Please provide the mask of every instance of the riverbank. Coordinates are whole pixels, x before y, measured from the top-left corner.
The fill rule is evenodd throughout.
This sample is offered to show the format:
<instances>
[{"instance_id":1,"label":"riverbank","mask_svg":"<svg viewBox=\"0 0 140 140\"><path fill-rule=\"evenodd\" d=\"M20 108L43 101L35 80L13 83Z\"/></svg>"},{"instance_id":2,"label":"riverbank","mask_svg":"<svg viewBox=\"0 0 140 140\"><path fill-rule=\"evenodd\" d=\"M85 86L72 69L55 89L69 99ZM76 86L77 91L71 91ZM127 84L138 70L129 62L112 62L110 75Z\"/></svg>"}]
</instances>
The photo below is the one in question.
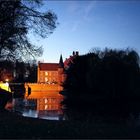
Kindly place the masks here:
<instances>
[{"instance_id":1,"label":"riverbank","mask_svg":"<svg viewBox=\"0 0 140 140\"><path fill-rule=\"evenodd\" d=\"M6 105L8 100L12 99L12 93L1 88L0 89L0 110L3 110L5 106Z\"/></svg>"},{"instance_id":2,"label":"riverbank","mask_svg":"<svg viewBox=\"0 0 140 140\"><path fill-rule=\"evenodd\" d=\"M140 138L140 132L139 134L140 129L140 125L137 124L132 122L131 123L127 123L124 121L108 121L104 122L97 120L90 121L86 120L80 121L81 120L65 121L56 121L42 120L34 118L29 118L23 117L11 112L5 111L1 112L0 113L0 138L28 138L32 138L36 139L41 138Z\"/></svg>"}]
</instances>

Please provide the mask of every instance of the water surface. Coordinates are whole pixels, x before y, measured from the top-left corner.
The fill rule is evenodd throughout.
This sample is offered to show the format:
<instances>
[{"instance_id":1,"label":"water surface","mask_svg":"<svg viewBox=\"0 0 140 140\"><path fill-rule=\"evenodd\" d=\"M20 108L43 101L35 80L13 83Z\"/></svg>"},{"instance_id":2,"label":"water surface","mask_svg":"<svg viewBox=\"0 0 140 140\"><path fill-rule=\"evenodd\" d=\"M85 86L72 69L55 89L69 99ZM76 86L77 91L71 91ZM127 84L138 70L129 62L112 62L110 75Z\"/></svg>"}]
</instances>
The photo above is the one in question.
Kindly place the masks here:
<instances>
[{"instance_id":1,"label":"water surface","mask_svg":"<svg viewBox=\"0 0 140 140\"><path fill-rule=\"evenodd\" d=\"M61 102L63 100L63 96L56 92L43 93L39 92L40 93L31 94L31 96L29 96L23 99L24 98L13 98L12 101L7 103L6 107L8 110L8 108L14 111L18 111L22 116L27 117L37 118L51 120L65 120L65 118L62 107Z\"/></svg>"}]
</instances>

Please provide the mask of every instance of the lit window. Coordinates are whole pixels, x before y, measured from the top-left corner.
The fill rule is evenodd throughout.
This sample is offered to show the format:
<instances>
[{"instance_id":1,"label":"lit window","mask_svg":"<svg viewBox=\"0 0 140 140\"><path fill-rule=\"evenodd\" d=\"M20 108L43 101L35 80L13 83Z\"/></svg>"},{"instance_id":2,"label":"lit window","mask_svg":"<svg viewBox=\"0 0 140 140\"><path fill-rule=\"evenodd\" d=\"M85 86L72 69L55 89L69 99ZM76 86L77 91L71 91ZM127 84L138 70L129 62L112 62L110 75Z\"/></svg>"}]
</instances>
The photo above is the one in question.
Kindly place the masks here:
<instances>
[{"instance_id":1,"label":"lit window","mask_svg":"<svg viewBox=\"0 0 140 140\"><path fill-rule=\"evenodd\" d=\"M47 101L49 100L45 99L45 103L49 102Z\"/></svg>"},{"instance_id":2,"label":"lit window","mask_svg":"<svg viewBox=\"0 0 140 140\"><path fill-rule=\"evenodd\" d=\"M45 105L45 110L49 109L48 108L48 105Z\"/></svg>"},{"instance_id":3,"label":"lit window","mask_svg":"<svg viewBox=\"0 0 140 140\"><path fill-rule=\"evenodd\" d=\"M48 72L45 72L46 77L48 74Z\"/></svg>"},{"instance_id":4,"label":"lit window","mask_svg":"<svg viewBox=\"0 0 140 140\"><path fill-rule=\"evenodd\" d=\"M48 80L47 76L46 78L45 76L45 82L49 81Z\"/></svg>"}]
</instances>

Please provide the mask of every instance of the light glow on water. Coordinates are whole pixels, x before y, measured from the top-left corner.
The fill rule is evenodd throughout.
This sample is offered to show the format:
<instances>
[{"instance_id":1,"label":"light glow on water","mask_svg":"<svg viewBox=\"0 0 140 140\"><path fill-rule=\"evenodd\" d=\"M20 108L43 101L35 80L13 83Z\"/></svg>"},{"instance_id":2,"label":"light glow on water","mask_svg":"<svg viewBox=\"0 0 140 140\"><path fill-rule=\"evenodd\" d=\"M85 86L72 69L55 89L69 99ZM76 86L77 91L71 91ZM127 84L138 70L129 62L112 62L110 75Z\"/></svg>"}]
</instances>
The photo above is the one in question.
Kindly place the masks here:
<instances>
[{"instance_id":1,"label":"light glow on water","mask_svg":"<svg viewBox=\"0 0 140 140\"><path fill-rule=\"evenodd\" d=\"M30 110L25 111L25 109L22 113L22 116L27 117L38 118L38 111L29 109Z\"/></svg>"},{"instance_id":2,"label":"light glow on water","mask_svg":"<svg viewBox=\"0 0 140 140\"><path fill-rule=\"evenodd\" d=\"M20 112L22 116L27 117L37 118L51 120L65 120L61 104L60 104L63 99L63 97L58 94L60 93L54 94L53 92L53 96L46 94L46 96L45 97L43 93L43 97L34 97L34 99L32 95L32 98L28 97L30 98L23 99L19 98L13 99L12 104L13 105L12 110ZM40 94L42 93L37 93ZM55 95L57 96L54 96Z\"/></svg>"}]
</instances>

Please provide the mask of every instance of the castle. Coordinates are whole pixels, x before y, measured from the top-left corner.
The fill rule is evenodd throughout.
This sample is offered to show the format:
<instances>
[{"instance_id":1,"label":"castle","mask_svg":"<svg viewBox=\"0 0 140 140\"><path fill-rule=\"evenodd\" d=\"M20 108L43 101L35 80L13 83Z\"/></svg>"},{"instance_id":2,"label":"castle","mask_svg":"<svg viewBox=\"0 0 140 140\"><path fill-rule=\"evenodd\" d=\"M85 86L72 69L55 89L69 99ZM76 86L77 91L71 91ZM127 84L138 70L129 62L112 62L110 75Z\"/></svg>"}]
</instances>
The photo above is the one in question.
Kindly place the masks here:
<instances>
[{"instance_id":1,"label":"castle","mask_svg":"<svg viewBox=\"0 0 140 140\"><path fill-rule=\"evenodd\" d=\"M56 84L62 84L60 83L64 82L66 74L65 76L64 62L63 64L62 54L60 57L59 63L43 63L39 62L38 65L37 82L40 83Z\"/></svg>"},{"instance_id":2,"label":"castle","mask_svg":"<svg viewBox=\"0 0 140 140\"><path fill-rule=\"evenodd\" d=\"M74 52L73 50L73 54L63 62L62 54L60 57L59 63L43 63L39 62L38 65L38 71L37 82L40 83L56 84L59 84L60 85L65 81L66 77L66 71L73 62L73 59L80 54L78 52Z\"/></svg>"},{"instance_id":3,"label":"castle","mask_svg":"<svg viewBox=\"0 0 140 140\"><path fill-rule=\"evenodd\" d=\"M75 58L80 54L77 52L73 52L72 56L71 56L68 58L63 62L62 54L60 57L59 63L44 63L38 62L37 80L37 83L25 83L26 92L25 97L32 98L33 97L37 97L44 96L45 93L46 95L46 91L50 93L52 91L57 91L55 92L62 91L63 89L62 84L63 84L67 76L67 71L72 63L73 63L74 58ZM28 91L28 87L30 87L32 91L32 94L28 97L29 96ZM42 94L38 94L39 91Z\"/></svg>"}]
</instances>

